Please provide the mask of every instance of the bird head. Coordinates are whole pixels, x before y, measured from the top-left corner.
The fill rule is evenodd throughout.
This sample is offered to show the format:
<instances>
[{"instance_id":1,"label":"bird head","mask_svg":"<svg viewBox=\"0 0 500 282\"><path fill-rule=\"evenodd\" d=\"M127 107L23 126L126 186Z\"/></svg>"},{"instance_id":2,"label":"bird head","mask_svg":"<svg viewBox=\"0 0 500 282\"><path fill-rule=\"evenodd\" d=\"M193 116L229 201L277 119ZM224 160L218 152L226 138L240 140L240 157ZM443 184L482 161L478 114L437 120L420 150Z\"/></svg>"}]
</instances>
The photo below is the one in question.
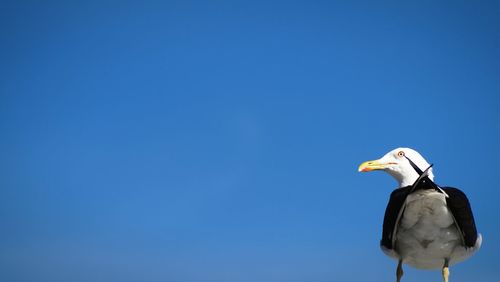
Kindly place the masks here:
<instances>
[{"instance_id":1,"label":"bird head","mask_svg":"<svg viewBox=\"0 0 500 282\"><path fill-rule=\"evenodd\" d=\"M421 170L423 171L431 165L416 151L409 148L398 148L389 152L381 158L377 160L367 161L363 163L359 166L358 171L363 172L367 172L375 170L382 170L388 173L398 181L400 187L411 185L416 181L419 175L411 163L412 162ZM431 169L430 167L428 176L432 181L434 177Z\"/></svg>"}]
</instances>

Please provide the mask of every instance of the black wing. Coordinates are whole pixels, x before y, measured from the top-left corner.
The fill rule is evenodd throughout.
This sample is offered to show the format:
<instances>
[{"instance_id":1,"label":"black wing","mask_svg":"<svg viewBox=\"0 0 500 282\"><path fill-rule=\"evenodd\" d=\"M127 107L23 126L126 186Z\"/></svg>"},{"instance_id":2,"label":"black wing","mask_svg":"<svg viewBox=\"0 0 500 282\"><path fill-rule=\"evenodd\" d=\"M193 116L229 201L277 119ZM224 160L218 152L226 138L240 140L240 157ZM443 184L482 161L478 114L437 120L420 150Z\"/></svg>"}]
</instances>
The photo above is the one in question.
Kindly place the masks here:
<instances>
[{"instance_id":1,"label":"black wing","mask_svg":"<svg viewBox=\"0 0 500 282\"><path fill-rule=\"evenodd\" d=\"M402 208L409 193L412 189L412 186L405 187L396 189L391 193L389 201L386 208L383 224L382 238L380 244L388 249L393 249L392 240L393 233L397 223L398 216Z\"/></svg>"},{"instance_id":2,"label":"black wing","mask_svg":"<svg viewBox=\"0 0 500 282\"><path fill-rule=\"evenodd\" d=\"M460 190L456 188L450 187L443 187L442 189L450 196L446 199L448 207L452 213L457 224L462 234L464 241L466 247L472 247L475 245L478 235L471 207L469 202L465 194Z\"/></svg>"}]
</instances>

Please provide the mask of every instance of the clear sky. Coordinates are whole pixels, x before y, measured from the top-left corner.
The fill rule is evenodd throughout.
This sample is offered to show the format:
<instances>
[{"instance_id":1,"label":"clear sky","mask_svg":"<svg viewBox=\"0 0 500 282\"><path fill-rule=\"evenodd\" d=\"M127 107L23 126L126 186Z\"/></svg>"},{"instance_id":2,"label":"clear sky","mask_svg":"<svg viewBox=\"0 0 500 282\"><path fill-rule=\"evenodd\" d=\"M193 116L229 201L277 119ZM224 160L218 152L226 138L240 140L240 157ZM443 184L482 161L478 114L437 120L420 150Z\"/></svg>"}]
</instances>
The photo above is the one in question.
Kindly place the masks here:
<instances>
[{"instance_id":1,"label":"clear sky","mask_svg":"<svg viewBox=\"0 0 500 282\"><path fill-rule=\"evenodd\" d=\"M378 158L395 147L406 146L420 151L435 167L436 183L461 188L468 194L484 241L482 249L470 260L451 268L451 281L499 281L500 242L498 164L500 156L500 2L494 1L286 1L3 1L0 10L0 281L73 281L271 282L286 281L393 281L396 263L380 251L381 224L387 200L397 182L381 172L362 174L356 171L362 161ZM405 281L441 281L440 271L416 271L406 267Z\"/></svg>"}]
</instances>

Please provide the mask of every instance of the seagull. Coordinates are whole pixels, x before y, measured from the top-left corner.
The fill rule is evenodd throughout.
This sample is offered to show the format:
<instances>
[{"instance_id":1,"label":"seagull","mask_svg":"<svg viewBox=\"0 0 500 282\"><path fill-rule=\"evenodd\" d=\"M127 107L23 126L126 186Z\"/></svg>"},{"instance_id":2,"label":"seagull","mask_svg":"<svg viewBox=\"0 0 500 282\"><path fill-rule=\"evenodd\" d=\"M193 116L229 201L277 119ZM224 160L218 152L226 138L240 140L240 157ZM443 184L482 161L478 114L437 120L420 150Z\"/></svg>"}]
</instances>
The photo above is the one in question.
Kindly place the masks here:
<instances>
[{"instance_id":1,"label":"seagull","mask_svg":"<svg viewBox=\"0 0 500 282\"><path fill-rule=\"evenodd\" d=\"M449 276L449 266L465 260L470 257L481 247L482 237L477 231L472 211L467 197L461 190L451 187L441 187L433 182L434 176L431 165L415 150L408 148L398 148L391 151L378 160L368 161L361 164L358 171L365 172L376 170L382 170L388 173L397 180L399 187L392 192L385 212L382 236L380 244L382 251L390 257L398 261L396 273L397 282L400 282L403 272L402 264L406 264L419 269L441 269L443 280L448 282Z\"/></svg>"}]
</instances>

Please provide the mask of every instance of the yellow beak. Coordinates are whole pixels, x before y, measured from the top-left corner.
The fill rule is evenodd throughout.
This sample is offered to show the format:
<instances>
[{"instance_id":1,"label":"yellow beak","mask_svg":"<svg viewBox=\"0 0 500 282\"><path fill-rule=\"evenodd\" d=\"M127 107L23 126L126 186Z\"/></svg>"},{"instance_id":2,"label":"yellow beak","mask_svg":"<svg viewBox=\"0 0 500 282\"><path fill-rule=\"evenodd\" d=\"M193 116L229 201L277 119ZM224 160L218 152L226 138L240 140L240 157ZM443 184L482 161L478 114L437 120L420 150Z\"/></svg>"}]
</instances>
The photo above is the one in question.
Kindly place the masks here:
<instances>
[{"instance_id":1,"label":"yellow beak","mask_svg":"<svg viewBox=\"0 0 500 282\"><path fill-rule=\"evenodd\" d=\"M382 163L378 160L373 160L371 161L367 161L361 164L358 169L359 172L367 172L375 170L380 170L385 169L388 165L389 164Z\"/></svg>"}]
</instances>

